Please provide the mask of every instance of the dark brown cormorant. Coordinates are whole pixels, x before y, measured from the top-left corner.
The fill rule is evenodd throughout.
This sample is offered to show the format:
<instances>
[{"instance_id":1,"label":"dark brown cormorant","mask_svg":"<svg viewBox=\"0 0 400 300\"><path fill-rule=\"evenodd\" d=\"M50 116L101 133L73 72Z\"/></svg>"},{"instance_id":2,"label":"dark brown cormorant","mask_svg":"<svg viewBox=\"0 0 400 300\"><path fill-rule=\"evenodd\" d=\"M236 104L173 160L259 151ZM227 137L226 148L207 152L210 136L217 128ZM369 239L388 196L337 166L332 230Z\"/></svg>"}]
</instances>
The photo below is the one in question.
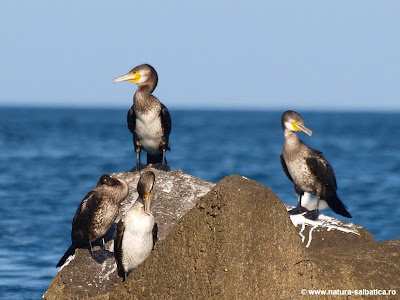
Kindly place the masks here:
<instances>
[{"instance_id":1,"label":"dark brown cormorant","mask_svg":"<svg viewBox=\"0 0 400 300\"><path fill-rule=\"evenodd\" d=\"M152 250L156 241L155 224L154 218L151 212L151 193L155 180L155 174L151 171L142 174L138 182L137 189L139 197L123 218L118 222L114 242L114 253L117 265L118 274L125 281L127 275L147 258Z\"/></svg>"},{"instance_id":2,"label":"dark brown cormorant","mask_svg":"<svg viewBox=\"0 0 400 300\"><path fill-rule=\"evenodd\" d=\"M302 117L294 111L288 110L282 116L281 122L284 133L285 140L280 158L283 169L289 179L294 183L294 187L298 197L298 207L288 212L293 215L306 212L305 217L314 220L318 219L319 214L318 209L319 201L324 200L328 203L329 207L336 213L349 218L352 218L345 206L336 194L337 186L335 176L332 168L328 161L323 156L321 152L315 149L309 147L299 140L295 132L302 131L311 136L312 131L304 125ZM305 191L316 196L318 200L315 209L310 211L301 206L301 198Z\"/></svg>"},{"instance_id":3,"label":"dark brown cormorant","mask_svg":"<svg viewBox=\"0 0 400 300\"><path fill-rule=\"evenodd\" d=\"M71 238L72 244L55 267L59 267L63 265L68 257L74 254L76 248L81 248L89 246L90 253L93 256L92 244L91 243L101 238L101 246L104 250L104 237L110 229L118 215L120 203L125 199L128 194L128 186L124 181L110 177L109 175L102 175L99 180L96 188L89 192L81 202L77 209L72 222Z\"/></svg>"},{"instance_id":4,"label":"dark brown cormorant","mask_svg":"<svg viewBox=\"0 0 400 300\"><path fill-rule=\"evenodd\" d=\"M138 87L133 99L133 104L131 108L128 112L127 119L128 127L133 135L133 141L135 150L137 154L137 161L135 169L139 170L143 168L140 161L140 153L141 149L147 152L147 164L151 164L158 169L169 170L165 155L165 151L170 149L169 144L169 137L171 130L171 118L168 110L152 93L156 88L158 81L158 76L154 68L147 64L143 64L134 68L127 74L114 80L114 84L121 81L130 81L136 83Z\"/></svg>"}]
</instances>

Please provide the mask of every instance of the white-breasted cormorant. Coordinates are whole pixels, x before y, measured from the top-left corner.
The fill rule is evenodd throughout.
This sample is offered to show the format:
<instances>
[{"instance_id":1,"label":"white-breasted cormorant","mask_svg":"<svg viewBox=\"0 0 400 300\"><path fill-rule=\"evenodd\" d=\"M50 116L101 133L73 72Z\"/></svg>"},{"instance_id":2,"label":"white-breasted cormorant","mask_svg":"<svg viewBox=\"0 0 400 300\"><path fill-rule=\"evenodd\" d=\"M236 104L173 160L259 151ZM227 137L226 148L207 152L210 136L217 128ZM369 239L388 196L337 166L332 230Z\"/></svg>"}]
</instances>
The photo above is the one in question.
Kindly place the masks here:
<instances>
[{"instance_id":1,"label":"white-breasted cormorant","mask_svg":"<svg viewBox=\"0 0 400 300\"><path fill-rule=\"evenodd\" d=\"M151 194L155 180L155 174L151 171L142 174L138 182L137 189L139 197L123 218L118 222L114 240L114 253L118 271L118 275L125 281L127 275L147 258L152 250L156 241L155 224L154 217L151 212Z\"/></svg>"},{"instance_id":2,"label":"white-breasted cormorant","mask_svg":"<svg viewBox=\"0 0 400 300\"><path fill-rule=\"evenodd\" d=\"M139 170L143 168L140 161L140 153L141 149L147 152L147 164L151 164L156 168L165 170L169 170L165 155L165 151L170 149L169 142L169 137L171 130L171 118L168 110L152 93L156 88L158 81L158 77L157 73L153 67L147 64L143 64L132 69L129 73L114 80L114 84L121 81L130 81L136 83L138 87L133 98L133 104L131 108L128 112L127 119L128 127L133 135L133 141L135 150L137 154L137 161L135 169Z\"/></svg>"},{"instance_id":3,"label":"white-breasted cormorant","mask_svg":"<svg viewBox=\"0 0 400 300\"><path fill-rule=\"evenodd\" d=\"M71 239L71 245L55 267L59 267L63 265L68 257L74 254L76 248L81 248L89 246L90 253L93 256L92 244L91 243L101 238L101 246L104 250L104 237L111 228L115 220L118 215L120 203L125 199L128 194L129 189L127 184L123 181L106 175L102 175L99 180L96 188L89 192L81 202L77 209L72 222Z\"/></svg>"},{"instance_id":4,"label":"white-breasted cormorant","mask_svg":"<svg viewBox=\"0 0 400 300\"><path fill-rule=\"evenodd\" d=\"M298 197L298 203L297 207L289 212L291 214L300 214L306 212L305 217L314 220L318 219L319 214L318 207L320 200L325 200L331 209L336 213L349 218L352 218L346 207L338 197L336 193L337 187L335 176L332 167L324 157L320 151L309 147L299 140L295 132L302 131L311 136L312 131L304 125L302 117L294 111L288 110L282 116L281 123L284 133L285 140L280 158L283 169L289 179L294 183L294 187ZM301 198L305 191L318 197L315 210L309 210L301 206Z\"/></svg>"}]
</instances>

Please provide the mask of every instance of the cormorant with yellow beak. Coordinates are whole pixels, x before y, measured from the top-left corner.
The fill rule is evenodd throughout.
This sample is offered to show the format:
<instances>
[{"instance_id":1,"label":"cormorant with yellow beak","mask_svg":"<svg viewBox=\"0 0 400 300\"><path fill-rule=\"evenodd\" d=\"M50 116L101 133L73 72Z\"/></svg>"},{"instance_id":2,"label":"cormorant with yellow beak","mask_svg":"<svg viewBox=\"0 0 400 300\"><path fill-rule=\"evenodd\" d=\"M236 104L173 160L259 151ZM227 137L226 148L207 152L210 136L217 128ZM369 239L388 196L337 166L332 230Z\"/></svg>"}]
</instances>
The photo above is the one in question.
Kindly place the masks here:
<instances>
[{"instance_id":1,"label":"cormorant with yellow beak","mask_svg":"<svg viewBox=\"0 0 400 300\"><path fill-rule=\"evenodd\" d=\"M137 187L139 197L123 218L118 222L114 240L114 253L117 265L118 274L125 281L127 275L147 258L152 250L156 240L156 233L154 232L155 224L154 217L151 212L151 194L155 180L155 175L152 171L148 171L140 176Z\"/></svg>"},{"instance_id":2,"label":"cormorant with yellow beak","mask_svg":"<svg viewBox=\"0 0 400 300\"><path fill-rule=\"evenodd\" d=\"M139 170L144 168L140 160L140 153L141 149L147 152L147 163L158 169L169 170L165 154L165 151L170 149L169 142L169 137L171 130L171 118L168 110L152 93L156 88L158 81L158 77L157 73L153 67L147 64L143 64L132 69L129 73L114 80L114 84L121 81L129 81L137 84L138 87L133 98L133 104L127 115L127 123L129 129L133 135L133 141L135 150L137 154L137 161L135 170Z\"/></svg>"},{"instance_id":3,"label":"cormorant with yellow beak","mask_svg":"<svg viewBox=\"0 0 400 300\"><path fill-rule=\"evenodd\" d=\"M320 151L309 147L299 140L295 132L302 131L311 136L312 131L305 126L302 117L294 111L288 110L282 116L281 123L284 133L285 140L280 158L283 169L288 178L294 183L294 187L298 197L298 207L288 212L293 215L305 213L305 217L312 220L317 220L319 215L318 207L320 200L325 200L331 209L336 213L349 218L352 218L345 206L336 194L337 186L335 176L332 167L324 157ZM301 198L305 191L316 196L318 200L315 209L310 211L301 206Z\"/></svg>"}]
</instances>

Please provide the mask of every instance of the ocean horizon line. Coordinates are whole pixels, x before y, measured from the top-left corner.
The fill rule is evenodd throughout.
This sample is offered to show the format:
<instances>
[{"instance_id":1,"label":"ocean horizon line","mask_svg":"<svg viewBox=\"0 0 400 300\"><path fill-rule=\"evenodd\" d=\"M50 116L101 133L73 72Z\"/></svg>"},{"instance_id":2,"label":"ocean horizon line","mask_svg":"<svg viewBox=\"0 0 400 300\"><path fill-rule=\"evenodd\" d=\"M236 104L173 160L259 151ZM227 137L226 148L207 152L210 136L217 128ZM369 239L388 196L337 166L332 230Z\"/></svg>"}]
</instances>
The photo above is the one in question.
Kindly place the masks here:
<instances>
[{"instance_id":1,"label":"ocean horizon line","mask_svg":"<svg viewBox=\"0 0 400 300\"><path fill-rule=\"evenodd\" d=\"M209 112L213 111L230 112L282 112L289 110L301 111L305 113L366 113L389 114L400 114L400 109L380 108L373 109L371 108L359 108L339 107L316 107L312 108L307 106L303 107L241 107L234 106L232 107L220 106L214 106L216 107L206 106L202 107L198 106L172 106L168 107L170 111L200 111ZM114 111L129 110L130 106L128 104L126 107L120 106L113 106L101 105L97 106L89 105L40 105L9 104L0 104L0 110L9 109L19 109L23 110L27 109L40 110L95 110L110 110Z\"/></svg>"}]
</instances>

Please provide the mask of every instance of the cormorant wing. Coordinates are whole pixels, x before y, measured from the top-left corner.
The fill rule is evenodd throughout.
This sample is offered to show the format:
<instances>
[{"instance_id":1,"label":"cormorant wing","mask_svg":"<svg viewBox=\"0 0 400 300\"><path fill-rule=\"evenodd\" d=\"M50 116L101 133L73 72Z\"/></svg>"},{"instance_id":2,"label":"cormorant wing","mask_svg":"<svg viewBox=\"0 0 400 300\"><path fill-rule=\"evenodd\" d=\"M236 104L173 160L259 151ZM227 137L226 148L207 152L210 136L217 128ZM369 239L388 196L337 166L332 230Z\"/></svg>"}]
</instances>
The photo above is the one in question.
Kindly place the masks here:
<instances>
[{"instance_id":1,"label":"cormorant wing","mask_svg":"<svg viewBox=\"0 0 400 300\"><path fill-rule=\"evenodd\" d=\"M337 190L337 185L333 169L327 160L323 157L322 152L319 151L314 149L310 149L312 150L312 154L310 157L306 158L306 163L310 169L324 184L329 186L335 190Z\"/></svg>"},{"instance_id":2,"label":"cormorant wing","mask_svg":"<svg viewBox=\"0 0 400 300\"><path fill-rule=\"evenodd\" d=\"M154 223L154 226L152 231L153 243L153 251L154 249L155 244L158 242L158 224L156 223Z\"/></svg>"},{"instance_id":3,"label":"cormorant wing","mask_svg":"<svg viewBox=\"0 0 400 300\"><path fill-rule=\"evenodd\" d=\"M95 190L89 192L81 202L77 209L73 219L72 226L72 232L80 231L82 228L86 228L87 227L86 223L90 221L93 216L93 212L95 211L102 199Z\"/></svg>"},{"instance_id":4,"label":"cormorant wing","mask_svg":"<svg viewBox=\"0 0 400 300\"><path fill-rule=\"evenodd\" d=\"M131 133L135 136L136 119L136 115L133 107L133 105L129 111L128 110L127 119L127 124L129 129Z\"/></svg>"},{"instance_id":5,"label":"cormorant wing","mask_svg":"<svg viewBox=\"0 0 400 300\"><path fill-rule=\"evenodd\" d=\"M89 218L92 211L91 207L96 206L97 204L97 197L95 192L94 191L90 191L81 202L78 207L74 216L72 224L72 229L73 233L76 229L83 227L82 226Z\"/></svg>"},{"instance_id":6,"label":"cormorant wing","mask_svg":"<svg viewBox=\"0 0 400 300\"><path fill-rule=\"evenodd\" d=\"M118 275L123 278L124 278L125 274L122 264L122 243L123 235L125 228L124 224L122 220L120 220L117 225L117 226L114 239L114 253L116 260Z\"/></svg>"},{"instance_id":7,"label":"cormorant wing","mask_svg":"<svg viewBox=\"0 0 400 300\"><path fill-rule=\"evenodd\" d=\"M289 173L286 163L283 157L283 154L281 154L280 157L282 167L285 173L289 179L293 182L293 180L290 174Z\"/></svg>"},{"instance_id":8,"label":"cormorant wing","mask_svg":"<svg viewBox=\"0 0 400 300\"><path fill-rule=\"evenodd\" d=\"M162 126L164 129L164 136L168 137L171 131L171 128L172 124L170 115L168 109L161 103L160 102L161 106L160 114Z\"/></svg>"}]
</instances>

